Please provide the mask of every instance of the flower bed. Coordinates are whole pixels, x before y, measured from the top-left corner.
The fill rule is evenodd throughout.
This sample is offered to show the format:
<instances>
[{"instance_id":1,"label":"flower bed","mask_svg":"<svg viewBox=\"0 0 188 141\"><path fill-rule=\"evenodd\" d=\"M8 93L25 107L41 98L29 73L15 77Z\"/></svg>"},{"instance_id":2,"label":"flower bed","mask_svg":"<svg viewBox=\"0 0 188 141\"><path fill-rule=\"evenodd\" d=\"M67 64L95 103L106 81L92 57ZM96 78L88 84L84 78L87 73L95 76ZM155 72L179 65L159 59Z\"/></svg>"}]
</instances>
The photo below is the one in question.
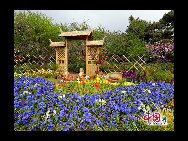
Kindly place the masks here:
<instances>
[{"instance_id":1,"label":"flower bed","mask_svg":"<svg viewBox=\"0 0 188 141\"><path fill-rule=\"evenodd\" d=\"M73 93L62 94L58 92L54 92L55 90L55 84L40 77L14 77L14 120L15 118L14 129L17 130L23 130L25 131L30 130L53 131L91 131L110 131L115 130L119 131L126 130L143 130L144 123L142 124L139 117L142 117L146 108L153 110L155 110L158 105L160 107L165 104L169 106L174 97L174 84L162 82L156 83L149 82L143 83L142 82L137 84L124 87L115 88L111 91L107 92L103 92L99 94L94 94L90 96L86 94L82 96L77 93L73 94Z\"/></svg>"}]
</instances>

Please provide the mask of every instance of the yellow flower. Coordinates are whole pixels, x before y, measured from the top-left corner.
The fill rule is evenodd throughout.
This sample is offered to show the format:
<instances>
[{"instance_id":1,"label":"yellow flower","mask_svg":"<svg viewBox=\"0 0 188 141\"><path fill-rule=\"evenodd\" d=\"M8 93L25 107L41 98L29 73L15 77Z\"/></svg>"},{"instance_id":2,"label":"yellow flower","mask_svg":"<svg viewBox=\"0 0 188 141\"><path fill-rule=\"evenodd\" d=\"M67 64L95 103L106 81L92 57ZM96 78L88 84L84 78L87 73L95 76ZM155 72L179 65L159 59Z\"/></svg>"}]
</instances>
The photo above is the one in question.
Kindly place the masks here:
<instances>
[{"instance_id":1,"label":"yellow flower","mask_svg":"<svg viewBox=\"0 0 188 141\"><path fill-rule=\"evenodd\" d=\"M119 85L121 83L110 83L108 84L115 85Z\"/></svg>"},{"instance_id":2,"label":"yellow flower","mask_svg":"<svg viewBox=\"0 0 188 141\"><path fill-rule=\"evenodd\" d=\"M87 78L85 81L86 84L90 82L89 81Z\"/></svg>"},{"instance_id":3,"label":"yellow flower","mask_svg":"<svg viewBox=\"0 0 188 141\"><path fill-rule=\"evenodd\" d=\"M103 79L103 83L106 83L106 79Z\"/></svg>"},{"instance_id":4,"label":"yellow flower","mask_svg":"<svg viewBox=\"0 0 188 141\"><path fill-rule=\"evenodd\" d=\"M58 84L56 84L56 88L58 88Z\"/></svg>"},{"instance_id":5,"label":"yellow flower","mask_svg":"<svg viewBox=\"0 0 188 141\"><path fill-rule=\"evenodd\" d=\"M125 87L126 86L134 84L135 83L128 82L124 82Z\"/></svg>"},{"instance_id":6,"label":"yellow flower","mask_svg":"<svg viewBox=\"0 0 188 141\"><path fill-rule=\"evenodd\" d=\"M97 82L100 82L100 78L98 77L96 78Z\"/></svg>"}]
</instances>

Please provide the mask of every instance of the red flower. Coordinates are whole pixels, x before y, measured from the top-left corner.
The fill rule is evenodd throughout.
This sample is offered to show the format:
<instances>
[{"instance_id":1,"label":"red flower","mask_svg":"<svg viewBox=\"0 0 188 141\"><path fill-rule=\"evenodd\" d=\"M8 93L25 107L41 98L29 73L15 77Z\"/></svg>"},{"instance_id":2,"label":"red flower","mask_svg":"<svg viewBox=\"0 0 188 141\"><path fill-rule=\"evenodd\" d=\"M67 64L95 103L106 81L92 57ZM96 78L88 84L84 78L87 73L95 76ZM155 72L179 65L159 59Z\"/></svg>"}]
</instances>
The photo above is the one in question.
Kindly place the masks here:
<instances>
[{"instance_id":1,"label":"red flower","mask_svg":"<svg viewBox=\"0 0 188 141\"><path fill-rule=\"evenodd\" d=\"M67 85L63 84L62 83L62 87Z\"/></svg>"},{"instance_id":2,"label":"red flower","mask_svg":"<svg viewBox=\"0 0 188 141\"><path fill-rule=\"evenodd\" d=\"M59 76L57 77L61 79L63 77L61 75L57 75Z\"/></svg>"},{"instance_id":3,"label":"red flower","mask_svg":"<svg viewBox=\"0 0 188 141\"><path fill-rule=\"evenodd\" d=\"M72 76L72 79L75 79L75 76Z\"/></svg>"},{"instance_id":4,"label":"red flower","mask_svg":"<svg viewBox=\"0 0 188 141\"><path fill-rule=\"evenodd\" d=\"M108 79L109 82L111 82L111 79Z\"/></svg>"},{"instance_id":5,"label":"red flower","mask_svg":"<svg viewBox=\"0 0 188 141\"><path fill-rule=\"evenodd\" d=\"M96 88L97 90L99 87L99 85L95 84L94 85Z\"/></svg>"},{"instance_id":6,"label":"red flower","mask_svg":"<svg viewBox=\"0 0 188 141\"><path fill-rule=\"evenodd\" d=\"M113 78L113 80L118 80L118 78Z\"/></svg>"},{"instance_id":7,"label":"red flower","mask_svg":"<svg viewBox=\"0 0 188 141\"><path fill-rule=\"evenodd\" d=\"M173 79L167 79L168 82L173 82L174 81L174 77Z\"/></svg>"},{"instance_id":8,"label":"red flower","mask_svg":"<svg viewBox=\"0 0 188 141\"><path fill-rule=\"evenodd\" d=\"M69 81L68 77L67 79L66 77L66 81Z\"/></svg>"},{"instance_id":9,"label":"red flower","mask_svg":"<svg viewBox=\"0 0 188 141\"><path fill-rule=\"evenodd\" d=\"M113 83L115 83L115 80L112 80Z\"/></svg>"},{"instance_id":10,"label":"red flower","mask_svg":"<svg viewBox=\"0 0 188 141\"><path fill-rule=\"evenodd\" d=\"M82 83L84 83L84 80L82 80Z\"/></svg>"}]
</instances>

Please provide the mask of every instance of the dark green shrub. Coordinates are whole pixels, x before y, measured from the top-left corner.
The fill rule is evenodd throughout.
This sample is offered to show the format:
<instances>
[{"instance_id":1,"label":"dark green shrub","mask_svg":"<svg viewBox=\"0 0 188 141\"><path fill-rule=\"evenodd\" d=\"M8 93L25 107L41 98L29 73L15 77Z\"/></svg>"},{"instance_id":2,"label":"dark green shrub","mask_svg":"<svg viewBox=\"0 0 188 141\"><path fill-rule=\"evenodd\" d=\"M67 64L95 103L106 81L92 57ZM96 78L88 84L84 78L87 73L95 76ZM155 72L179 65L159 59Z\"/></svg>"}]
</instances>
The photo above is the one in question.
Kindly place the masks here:
<instances>
[{"instance_id":1,"label":"dark green shrub","mask_svg":"<svg viewBox=\"0 0 188 141\"><path fill-rule=\"evenodd\" d=\"M145 70L147 75L146 79L147 77L147 81L157 82L166 81L168 80L166 79L170 79L174 78L174 75L168 67L168 70L166 66L165 68L165 65L162 64L164 63L160 63L160 65L158 64L147 64L149 65L145 66Z\"/></svg>"}]
</instances>

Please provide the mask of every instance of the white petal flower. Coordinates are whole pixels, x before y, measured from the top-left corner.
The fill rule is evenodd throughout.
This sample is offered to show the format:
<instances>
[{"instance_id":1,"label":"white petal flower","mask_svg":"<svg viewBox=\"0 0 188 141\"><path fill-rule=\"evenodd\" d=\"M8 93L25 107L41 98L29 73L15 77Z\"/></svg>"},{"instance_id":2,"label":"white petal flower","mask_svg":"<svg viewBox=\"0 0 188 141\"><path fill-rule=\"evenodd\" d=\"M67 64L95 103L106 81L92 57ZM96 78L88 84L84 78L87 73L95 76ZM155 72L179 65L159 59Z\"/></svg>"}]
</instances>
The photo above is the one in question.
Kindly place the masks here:
<instances>
[{"instance_id":1,"label":"white petal flower","mask_svg":"<svg viewBox=\"0 0 188 141\"><path fill-rule=\"evenodd\" d=\"M56 110L53 110L53 116L56 115Z\"/></svg>"},{"instance_id":2,"label":"white petal flower","mask_svg":"<svg viewBox=\"0 0 188 141\"><path fill-rule=\"evenodd\" d=\"M86 75L86 79L88 79L90 77Z\"/></svg>"},{"instance_id":3,"label":"white petal flower","mask_svg":"<svg viewBox=\"0 0 188 141\"><path fill-rule=\"evenodd\" d=\"M58 99L62 99L62 96L58 96Z\"/></svg>"},{"instance_id":4,"label":"white petal flower","mask_svg":"<svg viewBox=\"0 0 188 141\"><path fill-rule=\"evenodd\" d=\"M148 107L147 105L146 110L149 111L150 109L149 105Z\"/></svg>"},{"instance_id":5,"label":"white petal flower","mask_svg":"<svg viewBox=\"0 0 188 141\"><path fill-rule=\"evenodd\" d=\"M120 91L125 94L127 91Z\"/></svg>"},{"instance_id":6,"label":"white petal flower","mask_svg":"<svg viewBox=\"0 0 188 141\"><path fill-rule=\"evenodd\" d=\"M138 108L138 110L141 110L142 109L140 105Z\"/></svg>"}]
</instances>

